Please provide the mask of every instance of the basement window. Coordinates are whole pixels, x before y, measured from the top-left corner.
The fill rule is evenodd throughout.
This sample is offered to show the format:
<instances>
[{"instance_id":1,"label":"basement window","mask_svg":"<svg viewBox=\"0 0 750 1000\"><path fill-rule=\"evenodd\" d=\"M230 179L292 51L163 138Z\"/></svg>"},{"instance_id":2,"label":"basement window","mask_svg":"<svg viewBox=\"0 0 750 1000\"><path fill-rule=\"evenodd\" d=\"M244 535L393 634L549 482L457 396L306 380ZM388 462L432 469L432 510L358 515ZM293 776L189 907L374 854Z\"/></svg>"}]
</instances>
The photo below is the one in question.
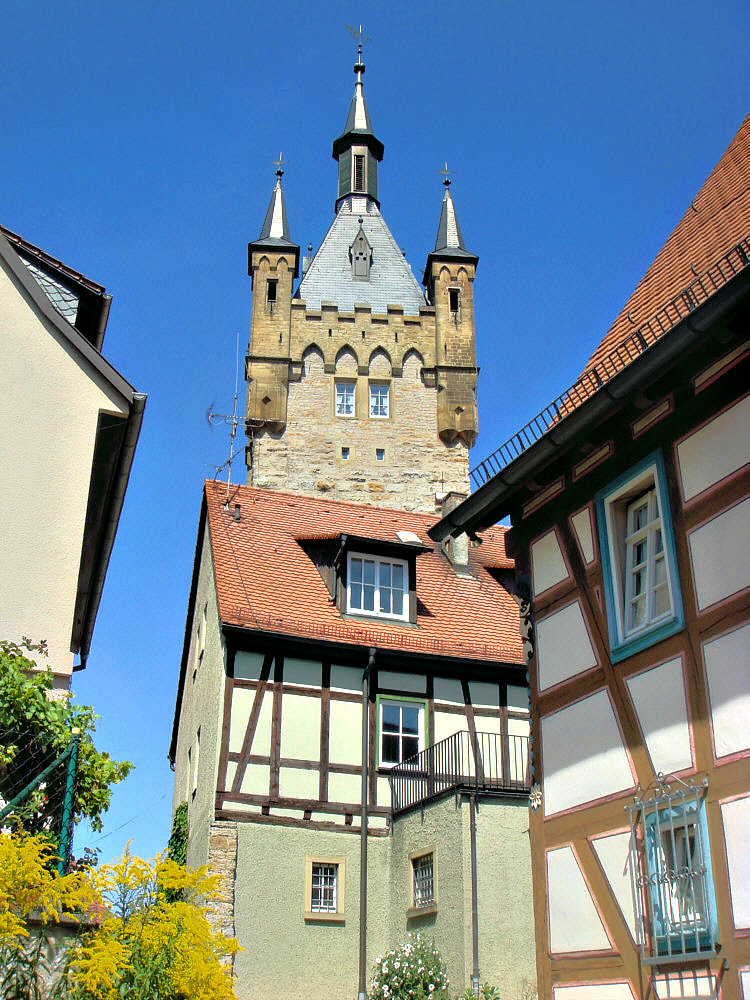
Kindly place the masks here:
<instances>
[{"instance_id":1,"label":"basement window","mask_svg":"<svg viewBox=\"0 0 750 1000\"><path fill-rule=\"evenodd\" d=\"M411 896L412 906L414 910L422 911L433 908L436 902L435 870L434 853L431 851L427 853L418 853L411 856L412 877L412 889Z\"/></svg>"},{"instance_id":2,"label":"basement window","mask_svg":"<svg viewBox=\"0 0 750 1000\"><path fill-rule=\"evenodd\" d=\"M311 921L322 921L343 922L344 916L345 886L345 859L341 857L316 857L306 857L305 870L305 919Z\"/></svg>"}]
</instances>

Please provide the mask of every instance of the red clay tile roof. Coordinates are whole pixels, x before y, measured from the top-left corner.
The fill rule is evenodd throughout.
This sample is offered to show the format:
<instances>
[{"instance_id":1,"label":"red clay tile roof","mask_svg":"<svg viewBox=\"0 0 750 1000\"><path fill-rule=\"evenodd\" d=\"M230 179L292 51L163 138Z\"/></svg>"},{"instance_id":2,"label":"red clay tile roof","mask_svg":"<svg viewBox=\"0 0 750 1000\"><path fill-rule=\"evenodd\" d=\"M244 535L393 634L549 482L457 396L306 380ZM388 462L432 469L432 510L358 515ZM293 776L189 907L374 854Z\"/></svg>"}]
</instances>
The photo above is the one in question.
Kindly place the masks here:
<instances>
[{"instance_id":1,"label":"red clay tile roof","mask_svg":"<svg viewBox=\"0 0 750 1000\"><path fill-rule=\"evenodd\" d=\"M445 656L521 663L522 655L517 604L487 569L512 569L513 563L505 551L505 529L499 526L483 533L483 545L470 549L470 577L460 577L439 548L417 555L418 628L342 616L331 600L322 577L298 540L337 538L340 532L398 543L397 530L414 532L424 544L433 547L426 530L438 520L432 515L312 498L242 486L232 487L229 510L225 510L226 484L208 480L205 484L207 515L221 620L224 624L300 637ZM234 505L240 504L240 521L233 520Z\"/></svg>"},{"instance_id":2,"label":"red clay tile roof","mask_svg":"<svg viewBox=\"0 0 750 1000\"><path fill-rule=\"evenodd\" d=\"M750 113L743 122L737 134L655 259L583 370L588 371L626 340L629 336L736 244L750 235ZM609 375L601 372L604 381Z\"/></svg>"}]
</instances>

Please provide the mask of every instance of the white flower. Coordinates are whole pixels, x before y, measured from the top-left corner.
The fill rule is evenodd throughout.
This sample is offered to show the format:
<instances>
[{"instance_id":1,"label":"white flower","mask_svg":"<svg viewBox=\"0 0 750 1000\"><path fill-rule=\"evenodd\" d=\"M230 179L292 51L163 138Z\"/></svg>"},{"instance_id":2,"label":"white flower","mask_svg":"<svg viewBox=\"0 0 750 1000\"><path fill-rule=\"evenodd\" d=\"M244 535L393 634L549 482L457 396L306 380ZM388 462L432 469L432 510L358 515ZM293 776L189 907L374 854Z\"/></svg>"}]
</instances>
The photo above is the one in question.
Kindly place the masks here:
<instances>
[{"instance_id":1,"label":"white flower","mask_svg":"<svg viewBox=\"0 0 750 1000\"><path fill-rule=\"evenodd\" d=\"M430 992L434 991L435 987L436 986L432 983L430 983L428 988Z\"/></svg>"}]
</instances>

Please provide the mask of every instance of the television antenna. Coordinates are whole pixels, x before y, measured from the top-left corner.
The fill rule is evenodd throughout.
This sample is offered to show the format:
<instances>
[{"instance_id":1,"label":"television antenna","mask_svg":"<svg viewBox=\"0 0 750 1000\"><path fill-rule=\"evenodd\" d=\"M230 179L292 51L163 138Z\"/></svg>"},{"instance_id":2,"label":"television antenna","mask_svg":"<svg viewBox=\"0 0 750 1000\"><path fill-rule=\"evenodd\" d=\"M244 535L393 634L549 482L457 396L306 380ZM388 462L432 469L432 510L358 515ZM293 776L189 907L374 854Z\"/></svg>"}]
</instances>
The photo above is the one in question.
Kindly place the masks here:
<instances>
[{"instance_id":1,"label":"television antenna","mask_svg":"<svg viewBox=\"0 0 750 1000\"><path fill-rule=\"evenodd\" d=\"M231 476L232 462L240 454L241 448L234 452L234 443L239 423L245 423L245 417L237 415L239 373L239 331L236 335L236 360L235 389L232 414L221 414L213 412L213 403L209 408L206 415L209 425L225 424L231 427L229 454L228 460L220 466L216 467L215 475L218 476L226 467L227 471L227 485L226 504L228 508L231 485Z\"/></svg>"}]
</instances>

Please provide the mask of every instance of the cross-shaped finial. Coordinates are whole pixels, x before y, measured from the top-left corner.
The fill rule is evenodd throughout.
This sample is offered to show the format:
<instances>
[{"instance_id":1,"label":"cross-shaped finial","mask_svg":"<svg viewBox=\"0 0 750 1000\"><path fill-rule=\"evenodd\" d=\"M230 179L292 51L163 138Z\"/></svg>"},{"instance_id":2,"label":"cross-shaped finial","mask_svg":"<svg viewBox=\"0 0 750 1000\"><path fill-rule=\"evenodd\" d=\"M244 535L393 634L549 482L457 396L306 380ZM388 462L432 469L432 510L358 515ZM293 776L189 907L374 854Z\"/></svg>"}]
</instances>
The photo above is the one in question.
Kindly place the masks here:
<instances>
[{"instance_id":1,"label":"cross-shaped finial","mask_svg":"<svg viewBox=\"0 0 750 1000\"><path fill-rule=\"evenodd\" d=\"M443 183L446 187L449 187L451 183L450 174L454 173L454 171L448 169L447 162L446 160L444 168L440 169L439 172L443 177Z\"/></svg>"},{"instance_id":2,"label":"cross-shaped finial","mask_svg":"<svg viewBox=\"0 0 750 1000\"><path fill-rule=\"evenodd\" d=\"M287 161L284 160L281 151L277 160L272 161L274 166L276 167L276 176L280 178L284 172L282 168Z\"/></svg>"}]
</instances>

